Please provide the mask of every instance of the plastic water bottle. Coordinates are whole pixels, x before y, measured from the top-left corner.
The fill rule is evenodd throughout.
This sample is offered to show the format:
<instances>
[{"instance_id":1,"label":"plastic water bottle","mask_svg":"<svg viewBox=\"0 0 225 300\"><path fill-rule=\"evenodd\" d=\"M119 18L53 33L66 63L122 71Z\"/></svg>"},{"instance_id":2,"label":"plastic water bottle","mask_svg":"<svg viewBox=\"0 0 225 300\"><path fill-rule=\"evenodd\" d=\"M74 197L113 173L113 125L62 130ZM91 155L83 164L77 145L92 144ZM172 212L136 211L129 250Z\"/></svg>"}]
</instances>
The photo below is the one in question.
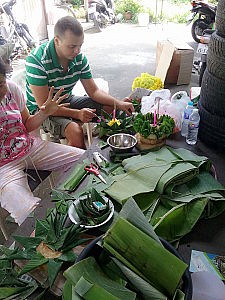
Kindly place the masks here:
<instances>
[{"instance_id":1,"label":"plastic water bottle","mask_svg":"<svg viewBox=\"0 0 225 300\"><path fill-rule=\"evenodd\" d=\"M200 118L198 111L198 109L193 109L193 111L191 115L190 115L188 127L188 133L186 139L187 144L193 145L196 144L197 140L199 126Z\"/></svg>"},{"instance_id":2,"label":"plastic water bottle","mask_svg":"<svg viewBox=\"0 0 225 300\"><path fill-rule=\"evenodd\" d=\"M187 136L188 132L188 130L189 118L193 110L193 104L190 100L184 111L182 126L181 131L181 135L185 137Z\"/></svg>"}]
</instances>

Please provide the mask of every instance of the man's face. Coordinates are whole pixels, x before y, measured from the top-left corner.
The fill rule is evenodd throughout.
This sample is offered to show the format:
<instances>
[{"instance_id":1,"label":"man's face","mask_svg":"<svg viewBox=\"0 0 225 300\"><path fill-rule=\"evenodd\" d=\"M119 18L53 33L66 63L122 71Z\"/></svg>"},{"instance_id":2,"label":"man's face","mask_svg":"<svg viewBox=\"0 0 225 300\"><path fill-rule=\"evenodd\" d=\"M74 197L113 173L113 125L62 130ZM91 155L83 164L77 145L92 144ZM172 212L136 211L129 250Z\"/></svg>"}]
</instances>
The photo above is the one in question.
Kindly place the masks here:
<instances>
[{"instance_id":1,"label":"man's face","mask_svg":"<svg viewBox=\"0 0 225 300\"><path fill-rule=\"evenodd\" d=\"M63 37L60 38L56 36L54 39L55 41L55 45L58 56L65 59L72 60L79 54L84 40L84 36L83 35L79 36L74 35L70 30L66 30L63 36Z\"/></svg>"},{"instance_id":2,"label":"man's face","mask_svg":"<svg viewBox=\"0 0 225 300\"><path fill-rule=\"evenodd\" d=\"M0 101L3 100L7 92L7 88L6 79L3 75L0 74Z\"/></svg>"}]
</instances>

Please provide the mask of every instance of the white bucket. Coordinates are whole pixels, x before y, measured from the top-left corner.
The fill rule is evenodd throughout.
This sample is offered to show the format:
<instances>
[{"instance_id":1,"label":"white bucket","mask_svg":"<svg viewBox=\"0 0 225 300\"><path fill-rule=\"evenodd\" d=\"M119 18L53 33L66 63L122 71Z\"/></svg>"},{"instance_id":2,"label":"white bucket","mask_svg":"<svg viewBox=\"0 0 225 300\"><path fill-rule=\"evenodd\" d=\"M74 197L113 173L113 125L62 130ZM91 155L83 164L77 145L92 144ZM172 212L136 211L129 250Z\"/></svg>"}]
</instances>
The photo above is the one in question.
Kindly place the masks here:
<instances>
[{"instance_id":1,"label":"white bucket","mask_svg":"<svg viewBox=\"0 0 225 300\"><path fill-rule=\"evenodd\" d=\"M147 26L149 23L149 14L147 13L139 13L138 16L138 20L139 26Z\"/></svg>"}]
</instances>

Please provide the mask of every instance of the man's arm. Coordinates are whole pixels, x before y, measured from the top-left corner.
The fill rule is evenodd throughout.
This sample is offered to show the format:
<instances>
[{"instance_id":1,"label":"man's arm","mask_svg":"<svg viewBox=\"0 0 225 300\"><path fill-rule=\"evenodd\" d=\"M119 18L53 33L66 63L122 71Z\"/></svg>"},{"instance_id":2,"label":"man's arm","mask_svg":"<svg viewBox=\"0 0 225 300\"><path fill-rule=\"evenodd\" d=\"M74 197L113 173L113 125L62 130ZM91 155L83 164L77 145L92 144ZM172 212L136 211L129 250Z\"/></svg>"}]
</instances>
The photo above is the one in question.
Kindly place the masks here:
<instances>
[{"instance_id":1,"label":"man's arm","mask_svg":"<svg viewBox=\"0 0 225 300\"><path fill-rule=\"evenodd\" d=\"M81 79L81 81L83 85L85 90L89 96L90 97L95 101L103 105L111 107L113 109L115 103L117 109L125 111L127 114L131 114L134 110L132 103L123 101L115 98L101 90L98 87L92 78L90 79Z\"/></svg>"}]
</instances>

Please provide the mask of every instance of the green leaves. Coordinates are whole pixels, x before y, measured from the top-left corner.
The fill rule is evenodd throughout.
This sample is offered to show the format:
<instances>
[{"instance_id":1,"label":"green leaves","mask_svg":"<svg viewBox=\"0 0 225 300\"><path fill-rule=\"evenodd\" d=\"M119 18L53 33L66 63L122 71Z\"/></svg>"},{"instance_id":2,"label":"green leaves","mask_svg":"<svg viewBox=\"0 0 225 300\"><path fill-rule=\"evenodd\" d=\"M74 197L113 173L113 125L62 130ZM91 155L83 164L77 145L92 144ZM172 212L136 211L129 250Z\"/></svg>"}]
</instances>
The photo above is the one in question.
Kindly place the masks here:
<instances>
[{"instance_id":1,"label":"green leaves","mask_svg":"<svg viewBox=\"0 0 225 300\"><path fill-rule=\"evenodd\" d=\"M155 135L158 139L167 137L172 133L175 126L175 125L174 119L167 115L163 115L158 118L157 121L157 126L154 126L154 114L152 113L148 113L144 115L140 113L135 117L133 126L135 131L139 133L145 138L149 137L151 135Z\"/></svg>"},{"instance_id":2,"label":"green leaves","mask_svg":"<svg viewBox=\"0 0 225 300\"><path fill-rule=\"evenodd\" d=\"M120 125L117 124L117 122L114 122L112 126L111 123L109 123L112 119L112 115L102 110L101 115L102 113L102 116L100 121L101 122L97 124L97 127L100 129L99 136L101 138L108 135L112 135L116 133L122 133L120 132L127 133L132 133L133 131L133 116L127 116L125 112L117 111L116 112L116 119L119 121Z\"/></svg>"}]
</instances>

